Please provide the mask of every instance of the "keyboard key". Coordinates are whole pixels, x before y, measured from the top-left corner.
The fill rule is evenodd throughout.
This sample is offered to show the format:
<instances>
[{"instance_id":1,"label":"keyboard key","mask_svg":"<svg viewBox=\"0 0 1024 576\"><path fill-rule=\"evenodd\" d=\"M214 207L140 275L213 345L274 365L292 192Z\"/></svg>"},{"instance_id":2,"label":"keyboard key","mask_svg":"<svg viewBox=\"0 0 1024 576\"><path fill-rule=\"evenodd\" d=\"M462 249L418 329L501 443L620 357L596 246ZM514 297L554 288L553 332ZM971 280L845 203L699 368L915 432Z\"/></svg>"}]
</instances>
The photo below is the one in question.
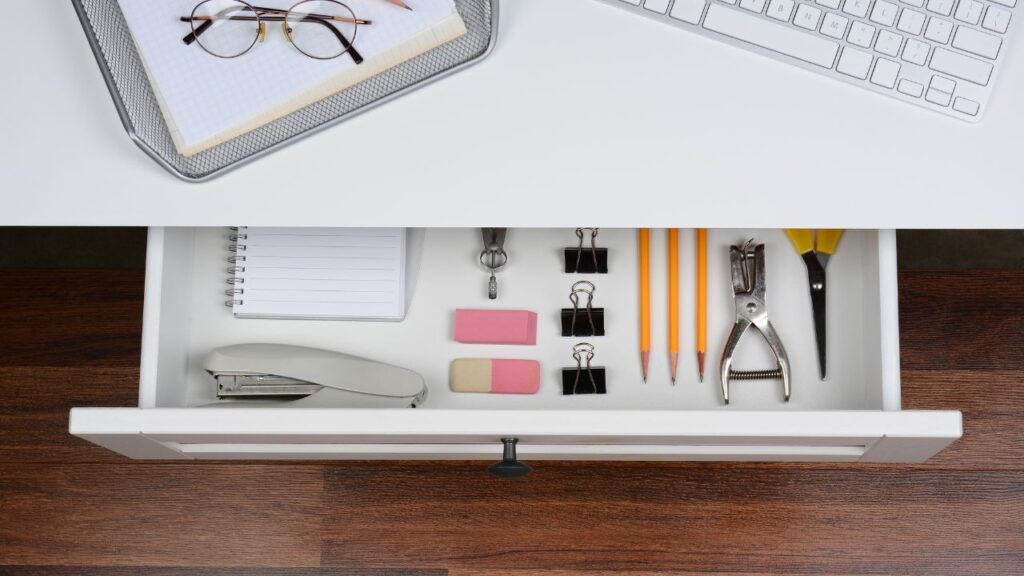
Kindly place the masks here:
<instances>
[{"instance_id":1,"label":"keyboard key","mask_svg":"<svg viewBox=\"0 0 1024 576\"><path fill-rule=\"evenodd\" d=\"M832 38L841 39L845 36L847 24L850 21L846 18L829 12L825 17L821 29L821 33Z\"/></svg>"},{"instance_id":2,"label":"keyboard key","mask_svg":"<svg viewBox=\"0 0 1024 576\"><path fill-rule=\"evenodd\" d=\"M1011 8L1015 7L1016 3L1016 0L991 0L995 3Z\"/></svg>"},{"instance_id":3,"label":"keyboard key","mask_svg":"<svg viewBox=\"0 0 1024 576\"><path fill-rule=\"evenodd\" d=\"M947 16L950 16L955 0L928 0L927 6L927 10Z\"/></svg>"},{"instance_id":4,"label":"keyboard key","mask_svg":"<svg viewBox=\"0 0 1024 576\"><path fill-rule=\"evenodd\" d=\"M899 83L897 90L902 93L919 99L923 93L923 86L920 84L903 78Z\"/></svg>"},{"instance_id":5,"label":"keyboard key","mask_svg":"<svg viewBox=\"0 0 1024 576\"><path fill-rule=\"evenodd\" d=\"M802 4L798 7L794 22L795 25L805 29L813 31L816 30L822 14L821 10L808 4Z\"/></svg>"},{"instance_id":6,"label":"keyboard key","mask_svg":"<svg viewBox=\"0 0 1024 576\"><path fill-rule=\"evenodd\" d=\"M879 58L872 73L871 82L877 85L892 89L895 85L900 68L900 64L883 58Z\"/></svg>"},{"instance_id":7,"label":"keyboard key","mask_svg":"<svg viewBox=\"0 0 1024 576\"><path fill-rule=\"evenodd\" d=\"M837 67L838 72L860 79L867 79L872 60L871 54L847 47L843 51Z\"/></svg>"},{"instance_id":8,"label":"keyboard key","mask_svg":"<svg viewBox=\"0 0 1024 576\"><path fill-rule=\"evenodd\" d=\"M870 4L870 0L846 0L843 7L842 11L853 16L860 18L866 17Z\"/></svg>"},{"instance_id":9,"label":"keyboard key","mask_svg":"<svg viewBox=\"0 0 1024 576\"><path fill-rule=\"evenodd\" d=\"M930 47L931 46L916 39L908 39L903 51L902 59L908 62L922 66L926 63Z\"/></svg>"},{"instance_id":10,"label":"keyboard key","mask_svg":"<svg viewBox=\"0 0 1024 576\"><path fill-rule=\"evenodd\" d=\"M784 22L788 22L793 12L794 6L794 0L770 0L770 2L767 13L770 18Z\"/></svg>"},{"instance_id":11,"label":"keyboard key","mask_svg":"<svg viewBox=\"0 0 1024 576\"><path fill-rule=\"evenodd\" d=\"M1000 33L1005 33L1008 28L1011 16L1011 12L992 6L986 12L984 20L982 24L983 28Z\"/></svg>"},{"instance_id":12,"label":"keyboard key","mask_svg":"<svg viewBox=\"0 0 1024 576\"><path fill-rule=\"evenodd\" d=\"M953 103L953 108L958 111L971 116L976 116L980 107L978 103L972 100L960 97L957 97Z\"/></svg>"},{"instance_id":13,"label":"keyboard key","mask_svg":"<svg viewBox=\"0 0 1024 576\"><path fill-rule=\"evenodd\" d=\"M918 8L922 8L925 4L925 0L900 0L904 3Z\"/></svg>"},{"instance_id":14,"label":"keyboard key","mask_svg":"<svg viewBox=\"0 0 1024 576\"><path fill-rule=\"evenodd\" d=\"M983 4L975 0L961 0L954 15L957 20L967 22L973 25L977 25L980 21L983 10Z\"/></svg>"},{"instance_id":15,"label":"keyboard key","mask_svg":"<svg viewBox=\"0 0 1024 576\"><path fill-rule=\"evenodd\" d=\"M990 59L995 59L998 55L1002 40L1001 38L969 28L960 25L957 29L953 39L952 46L961 50Z\"/></svg>"},{"instance_id":16,"label":"keyboard key","mask_svg":"<svg viewBox=\"0 0 1024 576\"><path fill-rule=\"evenodd\" d=\"M895 23L899 9L897 5L881 0L877 0L872 10L870 20L883 26L892 27Z\"/></svg>"},{"instance_id":17,"label":"keyboard key","mask_svg":"<svg viewBox=\"0 0 1024 576\"><path fill-rule=\"evenodd\" d=\"M635 6L640 6L641 2L641 0L621 0L629 4L631 4Z\"/></svg>"},{"instance_id":18,"label":"keyboard key","mask_svg":"<svg viewBox=\"0 0 1024 576\"><path fill-rule=\"evenodd\" d=\"M945 107L949 106L951 98L951 95L934 89L929 89L926 94L925 99L929 102Z\"/></svg>"},{"instance_id":19,"label":"keyboard key","mask_svg":"<svg viewBox=\"0 0 1024 576\"><path fill-rule=\"evenodd\" d=\"M838 10L841 4L841 0L815 0L817 4L830 8Z\"/></svg>"},{"instance_id":20,"label":"keyboard key","mask_svg":"<svg viewBox=\"0 0 1024 576\"><path fill-rule=\"evenodd\" d=\"M932 77L929 87L936 90L950 94L954 93L956 84L955 81L936 75Z\"/></svg>"},{"instance_id":21,"label":"keyboard key","mask_svg":"<svg viewBox=\"0 0 1024 576\"><path fill-rule=\"evenodd\" d=\"M661 14L665 14L668 10L669 0L646 0L644 3L644 8L651 11Z\"/></svg>"},{"instance_id":22,"label":"keyboard key","mask_svg":"<svg viewBox=\"0 0 1024 576\"><path fill-rule=\"evenodd\" d=\"M670 16L676 19L695 25L699 23L702 14L705 6L704 0L676 0L671 12Z\"/></svg>"},{"instance_id":23,"label":"keyboard key","mask_svg":"<svg viewBox=\"0 0 1024 576\"><path fill-rule=\"evenodd\" d=\"M931 41L943 44L948 43L952 32L953 25L947 21L932 17L929 21L924 37Z\"/></svg>"},{"instance_id":24,"label":"keyboard key","mask_svg":"<svg viewBox=\"0 0 1024 576\"><path fill-rule=\"evenodd\" d=\"M903 37L897 34L884 30L878 33L878 37L875 44L875 51L894 57L898 56L902 45Z\"/></svg>"},{"instance_id":25,"label":"keyboard key","mask_svg":"<svg viewBox=\"0 0 1024 576\"><path fill-rule=\"evenodd\" d=\"M826 68L833 66L839 48L838 44L796 29L716 4L711 4L703 21L706 29L811 63Z\"/></svg>"},{"instance_id":26,"label":"keyboard key","mask_svg":"<svg viewBox=\"0 0 1024 576\"><path fill-rule=\"evenodd\" d=\"M852 44L865 48L870 48L874 39L875 27L856 21L851 26L847 40Z\"/></svg>"},{"instance_id":27,"label":"keyboard key","mask_svg":"<svg viewBox=\"0 0 1024 576\"><path fill-rule=\"evenodd\" d=\"M911 35L920 35L924 28L926 17L923 13L908 9L904 9L901 14L897 28L902 31Z\"/></svg>"},{"instance_id":28,"label":"keyboard key","mask_svg":"<svg viewBox=\"0 0 1024 576\"><path fill-rule=\"evenodd\" d=\"M987 85L990 79L993 68L989 63L941 48L935 48L929 67L933 70L981 85Z\"/></svg>"},{"instance_id":29,"label":"keyboard key","mask_svg":"<svg viewBox=\"0 0 1024 576\"><path fill-rule=\"evenodd\" d=\"M753 12L759 13L763 12L764 8L766 4L766 0L740 0L740 7L746 10Z\"/></svg>"}]
</instances>

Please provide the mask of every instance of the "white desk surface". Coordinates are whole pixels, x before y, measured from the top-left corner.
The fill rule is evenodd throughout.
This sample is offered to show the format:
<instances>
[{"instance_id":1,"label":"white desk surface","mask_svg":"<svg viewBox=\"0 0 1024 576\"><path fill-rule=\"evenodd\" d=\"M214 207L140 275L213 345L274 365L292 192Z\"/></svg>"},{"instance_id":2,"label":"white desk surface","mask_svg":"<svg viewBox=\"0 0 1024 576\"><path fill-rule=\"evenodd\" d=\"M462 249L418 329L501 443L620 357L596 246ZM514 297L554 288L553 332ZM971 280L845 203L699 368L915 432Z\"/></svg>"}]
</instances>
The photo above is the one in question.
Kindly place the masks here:
<instances>
[{"instance_id":1,"label":"white desk surface","mask_svg":"<svg viewBox=\"0 0 1024 576\"><path fill-rule=\"evenodd\" d=\"M1024 228L1024 41L1012 43L986 118L978 125L964 123L631 15L593 0L502 0L499 44L487 61L205 184L186 184L162 170L127 138L70 3L51 0L23 3L15 25L0 38L6 68L0 102L0 225L182 225L465 226L838 227L855 228L922 227Z\"/></svg>"}]
</instances>

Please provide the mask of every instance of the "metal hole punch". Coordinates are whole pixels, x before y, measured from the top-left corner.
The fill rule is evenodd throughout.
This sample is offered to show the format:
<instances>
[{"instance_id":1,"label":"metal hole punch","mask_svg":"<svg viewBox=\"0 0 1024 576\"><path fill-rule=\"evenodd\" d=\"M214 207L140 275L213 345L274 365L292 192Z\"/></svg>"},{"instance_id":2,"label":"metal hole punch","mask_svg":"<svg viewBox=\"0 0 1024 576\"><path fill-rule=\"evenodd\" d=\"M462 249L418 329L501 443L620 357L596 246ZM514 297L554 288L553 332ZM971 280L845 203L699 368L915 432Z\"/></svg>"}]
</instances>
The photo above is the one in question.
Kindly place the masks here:
<instances>
[{"instance_id":1,"label":"metal hole punch","mask_svg":"<svg viewBox=\"0 0 1024 576\"><path fill-rule=\"evenodd\" d=\"M480 263L490 271L488 286L488 298L493 300L497 298L497 281L495 273L505 266L508 261L508 255L504 248L504 244L507 233L507 228L481 228L483 244L483 250L480 254Z\"/></svg>"},{"instance_id":2,"label":"metal hole punch","mask_svg":"<svg viewBox=\"0 0 1024 576\"><path fill-rule=\"evenodd\" d=\"M784 398L788 403L791 394L790 377L790 365L787 354L781 340L769 320L766 303L765 248L763 244L754 244L754 240L749 240L742 246L730 246L731 273L736 313L736 319L725 346L720 366L723 400L728 405L730 380L755 380L782 379ZM744 333L751 327L756 328L765 339L776 358L777 364L775 369L748 371L733 371L731 367L735 350Z\"/></svg>"},{"instance_id":3,"label":"metal hole punch","mask_svg":"<svg viewBox=\"0 0 1024 576\"><path fill-rule=\"evenodd\" d=\"M578 281L572 285L569 298L573 308L563 308L561 312L562 336L574 337L591 336L601 336L605 335L604 320L604 308L593 308L594 294L596 290L595 285L588 281ZM586 323L578 320L581 313L580 299L582 294L586 296L585 309Z\"/></svg>"}]
</instances>

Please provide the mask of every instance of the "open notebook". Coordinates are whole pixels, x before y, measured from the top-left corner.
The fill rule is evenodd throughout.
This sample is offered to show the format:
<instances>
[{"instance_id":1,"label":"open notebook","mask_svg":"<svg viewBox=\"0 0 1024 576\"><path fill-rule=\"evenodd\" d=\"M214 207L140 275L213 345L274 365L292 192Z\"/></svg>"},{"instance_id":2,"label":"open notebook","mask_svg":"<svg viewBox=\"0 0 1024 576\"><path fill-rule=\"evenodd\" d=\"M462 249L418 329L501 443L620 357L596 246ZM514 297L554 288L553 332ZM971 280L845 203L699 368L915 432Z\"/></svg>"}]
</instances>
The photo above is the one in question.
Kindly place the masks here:
<instances>
[{"instance_id":1,"label":"open notebook","mask_svg":"<svg viewBox=\"0 0 1024 576\"><path fill-rule=\"evenodd\" d=\"M118 0L176 147L183 156L191 156L252 130L342 90L464 34L466 28L452 0L408 0L413 10L406 10L384 0L347 0L346 4L362 19L370 20L372 24L359 27L354 44L365 60L358 66L347 54L330 60L318 60L305 56L287 41L279 25L268 24L266 38L241 57L226 59L214 57L195 44L185 45L181 39L191 31L191 25L179 19L190 14L200 0ZM258 5L287 9L295 0L262 0Z\"/></svg>"},{"instance_id":2,"label":"open notebook","mask_svg":"<svg viewBox=\"0 0 1024 576\"><path fill-rule=\"evenodd\" d=\"M405 314L406 258L406 231L402 228L243 228L238 229L230 258L233 273L230 305L237 318L259 318L386 320L402 320Z\"/></svg>"}]
</instances>

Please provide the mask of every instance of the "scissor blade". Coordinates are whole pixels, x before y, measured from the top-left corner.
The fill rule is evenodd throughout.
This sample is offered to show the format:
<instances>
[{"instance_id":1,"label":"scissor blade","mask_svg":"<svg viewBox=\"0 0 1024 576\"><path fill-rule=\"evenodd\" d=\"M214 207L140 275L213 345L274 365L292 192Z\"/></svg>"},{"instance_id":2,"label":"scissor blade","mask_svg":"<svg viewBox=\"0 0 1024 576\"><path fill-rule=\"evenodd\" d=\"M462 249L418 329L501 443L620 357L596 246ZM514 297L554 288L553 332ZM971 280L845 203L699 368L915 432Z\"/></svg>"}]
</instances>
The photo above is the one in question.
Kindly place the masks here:
<instances>
[{"instance_id":1,"label":"scissor blade","mask_svg":"<svg viewBox=\"0 0 1024 576\"><path fill-rule=\"evenodd\" d=\"M827 380L827 340L826 317L826 274L825 269L814 253L804 253L804 259L808 273L809 288L811 300L818 360L819 372L821 380Z\"/></svg>"}]
</instances>

